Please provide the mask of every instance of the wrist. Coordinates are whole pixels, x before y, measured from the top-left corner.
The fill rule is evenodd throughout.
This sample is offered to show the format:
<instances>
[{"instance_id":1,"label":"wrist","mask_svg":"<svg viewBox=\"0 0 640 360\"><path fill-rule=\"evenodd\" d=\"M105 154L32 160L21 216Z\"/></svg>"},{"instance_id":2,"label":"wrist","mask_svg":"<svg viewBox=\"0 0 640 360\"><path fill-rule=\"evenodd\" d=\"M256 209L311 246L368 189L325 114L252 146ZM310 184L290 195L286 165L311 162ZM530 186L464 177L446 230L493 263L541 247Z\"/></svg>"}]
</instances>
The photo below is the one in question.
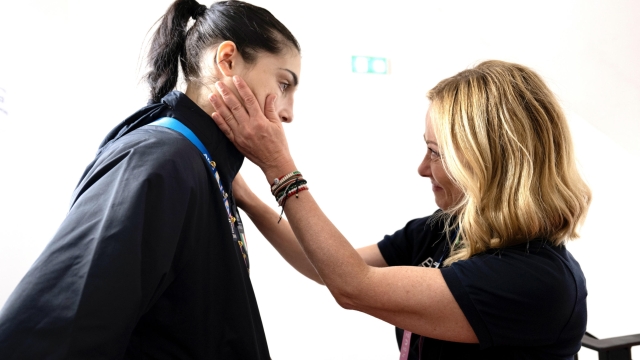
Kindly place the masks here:
<instances>
[{"instance_id":1,"label":"wrist","mask_svg":"<svg viewBox=\"0 0 640 360\"><path fill-rule=\"evenodd\" d=\"M279 224L284 213L285 204L288 199L293 196L298 197L301 191L309 190L307 183L300 172L296 170L292 170L292 171L274 178L271 184L271 189L272 195L274 195L279 205L282 209L278 222ZM272 172L269 174L274 174L277 172Z\"/></svg>"},{"instance_id":2,"label":"wrist","mask_svg":"<svg viewBox=\"0 0 640 360\"><path fill-rule=\"evenodd\" d=\"M279 178L283 176L296 170L296 165L292 161L290 162L271 167L266 167L262 169L270 185L272 185L275 179Z\"/></svg>"}]
</instances>

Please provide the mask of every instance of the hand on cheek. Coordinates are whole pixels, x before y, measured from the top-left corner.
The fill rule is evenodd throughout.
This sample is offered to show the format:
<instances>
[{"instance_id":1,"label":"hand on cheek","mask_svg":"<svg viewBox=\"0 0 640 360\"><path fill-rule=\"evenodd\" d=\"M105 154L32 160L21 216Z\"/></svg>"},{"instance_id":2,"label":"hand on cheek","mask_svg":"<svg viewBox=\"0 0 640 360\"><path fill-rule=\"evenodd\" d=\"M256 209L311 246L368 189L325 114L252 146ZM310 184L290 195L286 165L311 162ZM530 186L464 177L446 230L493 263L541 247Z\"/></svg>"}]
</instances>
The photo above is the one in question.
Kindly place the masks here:
<instances>
[{"instance_id":1,"label":"hand on cheek","mask_svg":"<svg viewBox=\"0 0 640 360\"><path fill-rule=\"evenodd\" d=\"M225 85L221 82L215 83L219 94L212 94L209 99L216 111L212 116L215 122L225 134L244 155L261 168L267 177L274 176L276 177L295 169L292 158L289 152L287 141L280 120L275 111L275 96L270 94L266 96L264 112L253 93L242 79L236 76L234 82L242 101Z\"/></svg>"}]
</instances>

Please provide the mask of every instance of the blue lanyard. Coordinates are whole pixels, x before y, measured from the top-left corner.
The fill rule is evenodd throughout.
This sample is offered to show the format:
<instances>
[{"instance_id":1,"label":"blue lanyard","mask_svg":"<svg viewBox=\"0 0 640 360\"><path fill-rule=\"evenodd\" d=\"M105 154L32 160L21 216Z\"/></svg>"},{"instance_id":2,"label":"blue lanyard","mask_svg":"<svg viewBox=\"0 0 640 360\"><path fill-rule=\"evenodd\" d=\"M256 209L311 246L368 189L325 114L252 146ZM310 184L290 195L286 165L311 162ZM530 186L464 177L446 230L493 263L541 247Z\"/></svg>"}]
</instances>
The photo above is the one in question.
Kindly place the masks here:
<instances>
[{"instance_id":1,"label":"blue lanyard","mask_svg":"<svg viewBox=\"0 0 640 360\"><path fill-rule=\"evenodd\" d=\"M178 132L187 138L194 145L195 145L202 154L209 165L209 168L217 181L217 185L221 193L227 213L234 242L237 241L247 268L249 271L249 263L248 258L247 245L242 224L239 218L237 218L231 214L231 209L228 198L228 195L224 189L218 172L216 167L216 163L212 160L210 155L207 149L193 132L187 127L175 118L168 117L164 117L149 124L150 125L160 126L171 129ZM234 223L238 228L239 240L234 227Z\"/></svg>"}]
</instances>

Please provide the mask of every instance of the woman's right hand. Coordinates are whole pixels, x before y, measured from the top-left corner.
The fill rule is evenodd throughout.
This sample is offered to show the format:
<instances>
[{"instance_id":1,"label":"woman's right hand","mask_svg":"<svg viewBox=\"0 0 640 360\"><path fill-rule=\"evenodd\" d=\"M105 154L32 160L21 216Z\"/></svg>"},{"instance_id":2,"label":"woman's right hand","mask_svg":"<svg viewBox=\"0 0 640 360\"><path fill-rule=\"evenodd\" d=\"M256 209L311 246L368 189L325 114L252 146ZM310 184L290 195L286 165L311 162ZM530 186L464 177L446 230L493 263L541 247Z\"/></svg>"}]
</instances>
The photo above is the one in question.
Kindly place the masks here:
<instances>
[{"instance_id":1,"label":"woman's right hand","mask_svg":"<svg viewBox=\"0 0 640 360\"><path fill-rule=\"evenodd\" d=\"M223 132L246 157L261 168L270 183L273 179L296 170L292 157L289 150L287 141L281 121L275 111L274 105L275 97L271 94L266 97L263 112L254 94L245 82L238 76L233 76L234 84L243 101L240 101L231 90L222 82L217 82L216 87L218 94L214 93L210 95L209 99L216 111L212 114L212 118Z\"/></svg>"}]
</instances>

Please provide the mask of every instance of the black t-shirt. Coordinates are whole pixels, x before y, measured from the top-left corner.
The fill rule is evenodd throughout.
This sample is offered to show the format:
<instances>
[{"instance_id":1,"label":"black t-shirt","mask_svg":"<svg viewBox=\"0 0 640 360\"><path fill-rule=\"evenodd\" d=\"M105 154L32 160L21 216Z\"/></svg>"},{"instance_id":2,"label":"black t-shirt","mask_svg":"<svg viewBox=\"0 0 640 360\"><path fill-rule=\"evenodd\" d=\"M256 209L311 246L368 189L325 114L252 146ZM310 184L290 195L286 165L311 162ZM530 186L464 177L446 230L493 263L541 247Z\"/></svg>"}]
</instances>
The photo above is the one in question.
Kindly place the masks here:
<instances>
[{"instance_id":1,"label":"black t-shirt","mask_svg":"<svg viewBox=\"0 0 640 360\"><path fill-rule=\"evenodd\" d=\"M479 340L479 344L465 344L432 339L412 334L409 359L571 359L580 348L587 320L585 279L579 265L564 246L552 246L543 240L537 239L523 244L478 254L469 259L456 262L441 270L444 279ZM438 211L432 216L413 220L392 235L387 236L377 244L388 266L413 266L439 267L447 242L444 232L444 220L438 220ZM396 328L396 335L400 346L403 329Z\"/></svg>"}]
</instances>

